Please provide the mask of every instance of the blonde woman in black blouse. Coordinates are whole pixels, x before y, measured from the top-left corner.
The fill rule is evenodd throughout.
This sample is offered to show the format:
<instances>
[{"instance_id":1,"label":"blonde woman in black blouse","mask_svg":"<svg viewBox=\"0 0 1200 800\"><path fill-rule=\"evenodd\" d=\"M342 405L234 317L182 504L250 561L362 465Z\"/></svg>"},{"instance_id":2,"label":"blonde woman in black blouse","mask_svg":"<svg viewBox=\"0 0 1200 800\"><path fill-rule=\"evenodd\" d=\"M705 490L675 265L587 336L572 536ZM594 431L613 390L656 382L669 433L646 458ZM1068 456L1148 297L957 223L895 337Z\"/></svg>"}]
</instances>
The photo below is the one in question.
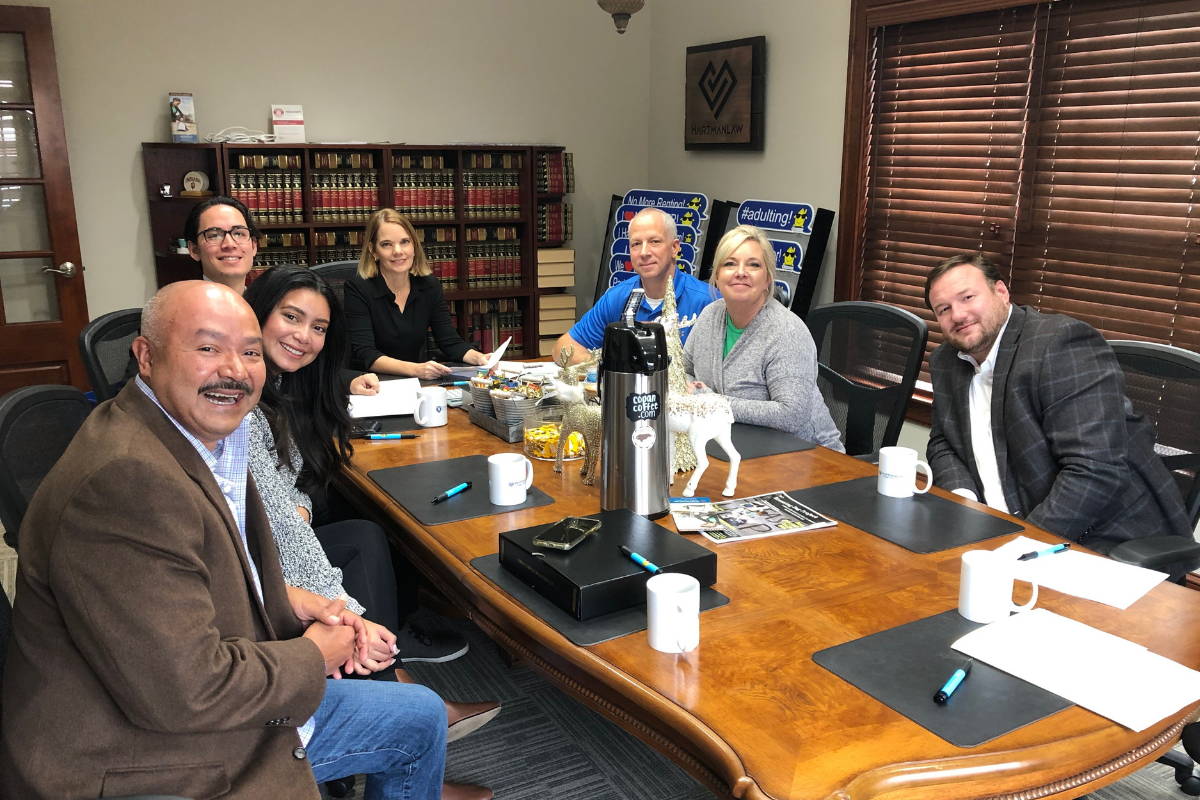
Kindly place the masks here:
<instances>
[{"instance_id":1,"label":"blonde woman in black blouse","mask_svg":"<svg viewBox=\"0 0 1200 800\"><path fill-rule=\"evenodd\" d=\"M452 324L438 277L433 276L415 229L409 220L394 209L386 208L376 212L366 226L357 275L345 283L344 304L351 340L353 366L369 371L434 380L450 372L449 368L428 358L426 335L430 330L438 347L449 360L475 365L484 365L489 358L464 341Z\"/></svg>"}]
</instances>

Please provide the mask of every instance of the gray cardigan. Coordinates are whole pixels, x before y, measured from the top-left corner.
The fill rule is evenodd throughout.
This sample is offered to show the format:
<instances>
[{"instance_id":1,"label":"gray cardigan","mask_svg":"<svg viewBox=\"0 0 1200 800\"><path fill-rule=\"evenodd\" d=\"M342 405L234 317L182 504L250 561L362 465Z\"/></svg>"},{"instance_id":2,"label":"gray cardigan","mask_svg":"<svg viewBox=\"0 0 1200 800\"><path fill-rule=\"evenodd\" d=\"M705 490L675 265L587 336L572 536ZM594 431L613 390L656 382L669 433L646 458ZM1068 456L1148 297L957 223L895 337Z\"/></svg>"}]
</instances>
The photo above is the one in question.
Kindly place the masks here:
<instances>
[{"instance_id":1,"label":"gray cardigan","mask_svg":"<svg viewBox=\"0 0 1200 800\"><path fill-rule=\"evenodd\" d=\"M736 421L782 430L840 452L845 452L839 433L816 385L817 367L815 345L805 323L772 298L756 315L726 358L722 357L725 337L726 305L722 298L704 308L685 344L685 369L688 375L729 398Z\"/></svg>"}]
</instances>

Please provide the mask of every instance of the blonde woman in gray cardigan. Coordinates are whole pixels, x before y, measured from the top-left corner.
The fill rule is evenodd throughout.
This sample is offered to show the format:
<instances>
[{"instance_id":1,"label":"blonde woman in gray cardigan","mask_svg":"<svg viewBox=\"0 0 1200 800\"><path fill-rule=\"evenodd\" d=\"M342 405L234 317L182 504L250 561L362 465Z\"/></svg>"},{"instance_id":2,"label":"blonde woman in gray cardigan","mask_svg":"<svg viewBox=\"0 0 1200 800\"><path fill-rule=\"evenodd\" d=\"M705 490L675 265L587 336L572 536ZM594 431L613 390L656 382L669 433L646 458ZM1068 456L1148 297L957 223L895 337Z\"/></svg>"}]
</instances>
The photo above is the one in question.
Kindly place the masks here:
<instances>
[{"instance_id":1,"label":"blonde woman in gray cardigan","mask_svg":"<svg viewBox=\"0 0 1200 800\"><path fill-rule=\"evenodd\" d=\"M838 431L816 385L817 369L815 345L805 323L771 296L775 279L775 253L764 233L755 226L741 225L724 234L716 249L711 282L722 297L705 308L695 324L685 346L685 369L696 390L711 389L729 398L736 421L777 429L844 453Z\"/></svg>"}]
</instances>

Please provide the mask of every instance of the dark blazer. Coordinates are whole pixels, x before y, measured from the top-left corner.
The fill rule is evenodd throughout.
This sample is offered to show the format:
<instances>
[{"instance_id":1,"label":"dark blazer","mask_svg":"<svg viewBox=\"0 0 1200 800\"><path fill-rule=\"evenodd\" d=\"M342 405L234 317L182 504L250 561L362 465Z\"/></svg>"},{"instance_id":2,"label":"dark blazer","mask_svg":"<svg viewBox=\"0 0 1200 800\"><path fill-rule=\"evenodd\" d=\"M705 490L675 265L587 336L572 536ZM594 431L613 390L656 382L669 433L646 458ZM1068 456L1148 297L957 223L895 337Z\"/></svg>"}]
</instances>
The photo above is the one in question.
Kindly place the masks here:
<instances>
[{"instance_id":1,"label":"dark blazer","mask_svg":"<svg viewBox=\"0 0 1200 800\"><path fill-rule=\"evenodd\" d=\"M1153 534L1191 535L1177 487L1153 450L1154 434L1150 424L1135 414L1125 394L1123 374L1108 344L1094 328L1070 317L1014 306L998 350L993 380L991 421L998 468L1008 507L1013 514L1054 533L1106 550L1115 542ZM971 446L968 395L973 369L946 343L932 354L930 364L934 392L933 419L927 454L937 484L948 489L967 488L984 498Z\"/></svg>"},{"instance_id":2,"label":"dark blazer","mask_svg":"<svg viewBox=\"0 0 1200 800\"><path fill-rule=\"evenodd\" d=\"M324 696L323 658L289 607L277 550L252 481L247 496L247 535L258 555L264 602L258 599L235 521L207 465L167 418L132 382L113 400L98 406L34 496L23 524L13 631L3 683L0 797L68 798L165 793L197 798L318 798L309 762L293 753L301 745L295 728L311 716Z\"/></svg>"},{"instance_id":3,"label":"dark blazer","mask_svg":"<svg viewBox=\"0 0 1200 800\"><path fill-rule=\"evenodd\" d=\"M410 293L403 312L396 306L394 293L389 289L380 275L367 279L355 275L344 284L344 305L351 342L351 367L369 371L375 361L382 356L420 363L428 360L427 332L431 330L438 347L449 361L460 361L472 346L464 341L452 324L439 279L433 276L412 276Z\"/></svg>"}]
</instances>

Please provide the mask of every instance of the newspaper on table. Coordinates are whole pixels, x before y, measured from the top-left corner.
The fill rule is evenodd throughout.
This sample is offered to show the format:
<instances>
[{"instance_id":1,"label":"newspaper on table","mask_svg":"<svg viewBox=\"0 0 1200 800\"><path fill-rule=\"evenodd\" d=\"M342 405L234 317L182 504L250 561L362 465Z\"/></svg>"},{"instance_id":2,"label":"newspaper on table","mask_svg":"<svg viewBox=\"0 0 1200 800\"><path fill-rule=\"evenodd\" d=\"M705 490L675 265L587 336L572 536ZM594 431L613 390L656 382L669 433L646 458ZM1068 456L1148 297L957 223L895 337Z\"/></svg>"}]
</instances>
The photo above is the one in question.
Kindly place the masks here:
<instances>
[{"instance_id":1,"label":"newspaper on table","mask_svg":"<svg viewBox=\"0 0 1200 800\"><path fill-rule=\"evenodd\" d=\"M717 502L671 502L671 514L679 532L697 532L715 543L806 531L835 525L836 521L819 513L783 492L774 492L760 495Z\"/></svg>"}]
</instances>

